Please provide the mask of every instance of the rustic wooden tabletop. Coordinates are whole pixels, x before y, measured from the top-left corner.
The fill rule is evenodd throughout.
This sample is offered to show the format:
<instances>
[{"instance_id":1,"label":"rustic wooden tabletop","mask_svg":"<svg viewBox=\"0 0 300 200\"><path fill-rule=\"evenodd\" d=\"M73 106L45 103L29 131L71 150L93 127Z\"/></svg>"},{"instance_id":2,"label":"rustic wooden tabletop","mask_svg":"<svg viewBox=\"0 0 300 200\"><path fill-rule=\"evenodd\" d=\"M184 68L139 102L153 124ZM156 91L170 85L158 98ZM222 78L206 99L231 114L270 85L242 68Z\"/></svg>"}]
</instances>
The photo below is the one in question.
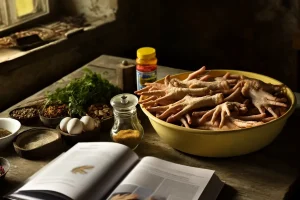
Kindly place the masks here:
<instances>
[{"instance_id":1,"label":"rustic wooden tabletop","mask_svg":"<svg viewBox=\"0 0 300 200\"><path fill-rule=\"evenodd\" d=\"M205 158L186 154L172 148L161 140L154 130L146 117L142 115L142 124L145 130L145 135L143 141L135 151L140 157L149 156L154 156L177 163L216 170L216 173L226 184L217 200L227 199L250 200L272 200L283 199L293 182L297 179L299 173L300 159L299 161L300 149L299 131L297 131L299 120L299 116L293 115L291 116L282 132L275 140L272 144L257 152L242 156L227 158ZM28 160L18 157L11 144L5 151L0 152L0 157L5 157L11 162L11 168L4 182L0 183L0 197L24 182L29 177L49 162L52 158L36 161ZM62 79L1 113L0 117L8 117L8 113L13 109L39 98L43 97L46 91L51 91L58 87L66 85L71 79L81 76L83 68L87 67L96 72L104 72L100 65L105 64L118 64L125 60L129 62L133 62L132 60L121 58L103 55L90 65L85 66L62 78ZM157 75L161 78L168 74L175 74L185 72L183 70L159 66ZM103 132L103 140L110 141L109 132ZM109 80L116 81L116 77L107 75Z\"/></svg>"}]
</instances>

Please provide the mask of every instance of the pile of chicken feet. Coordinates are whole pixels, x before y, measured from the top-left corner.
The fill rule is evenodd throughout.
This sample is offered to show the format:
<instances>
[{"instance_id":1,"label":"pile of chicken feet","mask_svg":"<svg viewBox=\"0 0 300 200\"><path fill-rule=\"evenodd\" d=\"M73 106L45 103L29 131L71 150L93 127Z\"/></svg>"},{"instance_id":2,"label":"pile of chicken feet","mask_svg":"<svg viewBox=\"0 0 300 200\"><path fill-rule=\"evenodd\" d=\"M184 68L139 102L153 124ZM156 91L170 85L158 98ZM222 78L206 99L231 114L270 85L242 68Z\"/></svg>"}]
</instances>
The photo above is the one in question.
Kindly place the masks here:
<instances>
[{"instance_id":1,"label":"pile of chicken feet","mask_svg":"<svg viewBox=\"0 0 300 200\"><path fill-rule=\"evenodd\" d=\"M187 128L194 128L206 130L231 130L244 128L248 128L260 125L275 119L279 117L285 113L289 107L287 98L285 94L285 86L281 85L275 85L263 82L259 80L250 78L244 76L227 73L221 77L215 77L211 76L204 66L198 70L192 73L184 80L180 80L173 78L169 75L164 78L164 84L158 83L146 83L146 87L134 93L138 95L143 95L143 99L138 102L157 117L168 122L184 126Z\"/></svg>"}]
</instances>

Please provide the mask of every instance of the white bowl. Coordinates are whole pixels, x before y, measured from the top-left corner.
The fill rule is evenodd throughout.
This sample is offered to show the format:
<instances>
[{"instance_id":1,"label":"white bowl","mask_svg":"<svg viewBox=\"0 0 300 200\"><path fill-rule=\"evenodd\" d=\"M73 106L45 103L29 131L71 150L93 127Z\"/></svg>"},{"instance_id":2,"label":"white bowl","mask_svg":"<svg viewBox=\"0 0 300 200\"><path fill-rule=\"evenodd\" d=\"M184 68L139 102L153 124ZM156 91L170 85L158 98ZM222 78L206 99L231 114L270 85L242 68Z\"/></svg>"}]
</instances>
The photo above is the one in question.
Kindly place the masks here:
<instances>
[{"instance_id":1,"label":"white bowl","mask_svg":"<svg viewBox=\"0 0 300 200\"><path fill-rule=\"evenodd\" d=\"M17 135L17 134L21 127L21 123L17 120L9 118L0 118L0 128L1 128L5 129L11 132L11 134L7 136L3 137L0 138L0 150L4 149L5 148L10 144L11 144L13 140Z\"/></svg>"}]
</instances>

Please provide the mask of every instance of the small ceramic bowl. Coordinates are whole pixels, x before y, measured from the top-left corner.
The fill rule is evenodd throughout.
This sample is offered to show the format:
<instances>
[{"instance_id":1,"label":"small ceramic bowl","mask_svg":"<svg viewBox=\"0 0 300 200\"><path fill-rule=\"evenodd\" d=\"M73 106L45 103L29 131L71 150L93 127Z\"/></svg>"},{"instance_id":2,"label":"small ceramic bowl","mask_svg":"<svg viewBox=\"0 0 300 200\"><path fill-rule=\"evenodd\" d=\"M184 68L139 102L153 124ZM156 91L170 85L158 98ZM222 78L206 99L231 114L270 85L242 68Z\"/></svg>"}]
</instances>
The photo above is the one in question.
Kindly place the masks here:
<instances>
[{"instance_id":1,"label":"small ceramic bowl","mask_svg":"<svg viewBox=\"0 0 300 200\"><path fill-rule=\"evenodd\" d=\"M60 129L59 124L56 128L62 136L63 141L68 145L74 145L79 142L86 142L99 141L101 137L100 131L102 127L96 128L92 131L83 132L80 134L75 134L77 135L70 134L65 132Z\"/></svg>"},{"instance_id":2,"label":"small ceramic bowl","mask_svg":"<svg viewBox=\"0 0 300 200\"><path fill-rule=\"evenodd\" d=\"M50 106L57 107L61 106L65 106L65 108L63 108L63 110L61 114L61 116L52 118L46 117L43 115L43 109L46 109L47 107L47 106L43 108L42 107L39 111L39 117L41 121L46 127L55 128L60 122L63 118L68 116L67 110L65 105L48 105Z\"/></svg>"},{"instance_id":3,"label":"small ceramic bowl","mask_svg":"<svg viewBox=\"0 0 300 200\"><path fill-rule=\"evenodd\" d=\"M9 112L10 119L11 118L15 119L19 121L20 121L21 124L25 125L29 125L37 123L39 119L38 106L27 106L23 107L17 108ZM34 110L34 112L32 116L30 117L25 118L25 117L14 116L14 112L16 112L21 110L23 109L30 109ZM27 112L29 111L24 111Z\"/></svg>"},{"instance_id":4,"label":"small ceramic bowl","mask_svg":"<svg viewBox=\"0 0 300 200\"><path fill-rule=\"evenodd\" d=\"M6 175L10 168L10 164L8 160L2 157L0 157L0 167L1 165L4 169L4 174L0 175L0 181L4 179Z\"/></svg>"},{"instance_id":5,"label":"small ceramic bowl","mask_svg":"<svg viewBox=\"0 0 300 200\"><path fill-rule=\"evenodd\" d=\"M19 134L16 139L13 143L14 148L17 154L21 157L28 159L35 159L46 158L44 157L55 155L63 150L63 146L60 133L56 130L55 129L41 128L34 128L25 131Z\"/></svg>"},{"instance_id":6,"label":"small ceramic bowl","mask_svg":"<svg viewBox=\"0 0 300 200\"><path fill-rule=\"evenodd\" d=\"M40 114L39 113L39 117L41 121L46 127L55 128L60 122L64 117L50 118L45 117Z\"/></svg>"},{"instance_id":7,"label":"small ceramic bowl","mask_svg":"<svg viewBox=\"0 0 300 200\"><path fill-rule=\"evenodd\" d=\"M2 150L6 148L14 139L17 135L17 134L21 127L21 123L17 120L10 118L0 118L0 128L5 129L10 132L12 133L4 137L0 137L0 150Z\"/></svg>"}]
</instances>

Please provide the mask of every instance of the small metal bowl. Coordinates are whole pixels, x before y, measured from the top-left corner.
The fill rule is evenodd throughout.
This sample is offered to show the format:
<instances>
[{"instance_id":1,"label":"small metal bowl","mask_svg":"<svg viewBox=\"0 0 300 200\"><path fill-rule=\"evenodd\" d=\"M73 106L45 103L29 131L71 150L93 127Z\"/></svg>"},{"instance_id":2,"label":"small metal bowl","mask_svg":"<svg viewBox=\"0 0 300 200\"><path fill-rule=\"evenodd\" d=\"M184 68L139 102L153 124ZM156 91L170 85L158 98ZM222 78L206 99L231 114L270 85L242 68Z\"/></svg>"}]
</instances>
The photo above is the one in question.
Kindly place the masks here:
<instances>
[{"instance_id":1,"label":"small metal bowl","mask_svg":"<svg viewBox=\"0 0 300 200\"><path fill-rule=\"evenodd\" d=\"M4 179L6 175L10 168L10 164L8 160L2 157L0 157L0 165L3 167L5 172L3 173L5 174L0 175L0 181Z\"/></svg>"}]
</instances>

